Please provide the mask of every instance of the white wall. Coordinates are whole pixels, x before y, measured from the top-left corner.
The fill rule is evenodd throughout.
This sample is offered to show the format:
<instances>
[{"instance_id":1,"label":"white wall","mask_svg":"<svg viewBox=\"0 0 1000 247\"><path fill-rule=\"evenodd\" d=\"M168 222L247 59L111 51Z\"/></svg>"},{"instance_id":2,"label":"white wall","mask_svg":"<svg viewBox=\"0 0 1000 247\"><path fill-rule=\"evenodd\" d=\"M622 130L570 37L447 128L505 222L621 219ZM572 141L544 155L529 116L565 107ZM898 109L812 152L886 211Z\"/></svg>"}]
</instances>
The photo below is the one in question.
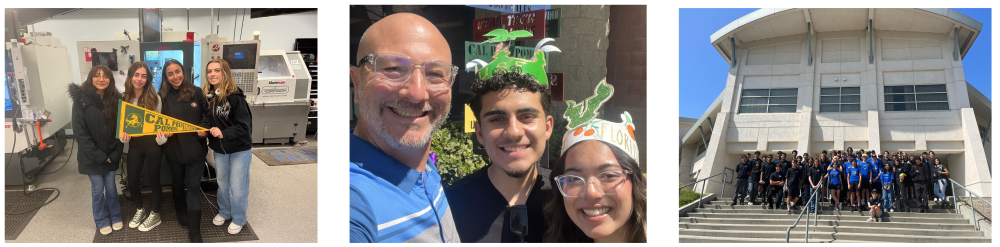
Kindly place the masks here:
<instances>
[{"instance_id":1,"label":"white wall","mask_svg":"<svg viewBox=\"0 0 1000 247\"><path fill-rule=\"evenodd\" d=\"M115 39L114 33L127 29L133 38L138 37L139 17L137 9L82 9L32 25L28 30L40 32L51 32L70 52L73 79L77 84L81 81L79 69L79 57L83 51L76 47L76 41L110 41ZM232 40L253 40L253 30L261 31L261 50L293 50L295 38L318 38L317 11L250 19L250 9L214 9L219 16L218 33L220 37ZM190 19L188 19L188 9L163 9L162 27L171 27L176 31L195 31L197 40L210 34L215 27L211 25L211 9L190 9ZM242 15L246 10L245 21ZM243 33L240 37L241 25Z\"/></svg>"}]
</instances>

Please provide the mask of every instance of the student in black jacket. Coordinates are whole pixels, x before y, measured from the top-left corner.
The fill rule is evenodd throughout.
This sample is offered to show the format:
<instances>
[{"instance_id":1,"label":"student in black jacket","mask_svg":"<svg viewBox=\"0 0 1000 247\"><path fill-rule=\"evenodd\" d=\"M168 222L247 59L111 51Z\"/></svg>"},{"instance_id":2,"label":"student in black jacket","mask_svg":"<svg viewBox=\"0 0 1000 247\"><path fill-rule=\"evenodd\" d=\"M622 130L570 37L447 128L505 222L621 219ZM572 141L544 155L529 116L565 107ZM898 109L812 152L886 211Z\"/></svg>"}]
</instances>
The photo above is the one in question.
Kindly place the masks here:
<instances>
[{"instance_id":1,"label":"student in black jacket","mask_svg":"<svg viewBox=\"0 0 1000 247\"><path fill-rule=\"evenodd\" d=\"M203 131L192 133L167 134L168 140L164 148L163 153L167 160L172 172L172 192L178 223L188 228L189 241L194 242L203 242L200 230L201 208L200 180L206 163L207 145L205 140L207 133ZM166 83L162 83L159 91L163 106L163 114L185 122L198 125L204 128L210 128L207 105L207 101L201 88L195 87L186 76L181 63L176 60L172 59L164 63L162 77Z\"/></svg>"},{"instance_id":2,"label":"student in black jacket","mask_svg":"<svg viewBox=\"0 0 1000 247\"><path fill-rule=\"evenodd\" d=\"M787 155L787 153L781 152L779 150L779 160L775 162L777 166L781 166L782 167L782 171L788 171L791 167L792 162L791 161L786 159ZM781 194L781 198L785 198L787 193L783 188L779 191L779 194ZM780 200L779 205L787 205L789 202L785 200Z\"/></svg>"},{"instance_id":3,"label":"student in black jacket","mask_svg":"<svg viewBox=\"0 0 1000 247\"><path fill-rule=\"evenodd\" d=\"M932 183L931 179L932 175L931 170L929 165L923 162L923 159L918 158L913 160L915 164L913 167L913 181L918 202L918 208L922 214L928 211L928 192L927 190Z\"/></svg>"},{"instance_id":4,"label":"student in black jacket","mask_svg":"<svg viewBox=\"0 0 1000 247\"><path fill-rule=\"evenodd\" d=\"M894 205L896 208L900 209L900 212L911 212L907 202L907 198L905 182L907 176L911 176L910 171L909 172L910 166L897 154L893 154L893 159L895 160L893 163L895 167L894 172L895 177L894 182L895 187L894 192L896 197L894 198L896 201Z\"/></svg>"},{"instance_id":5,"label":"student in black jacket","mask_svg":"<svg viewBox=\"0 0 1000 247\"><path fill-rule=\"evenodd\" d=\"M205 77L210 82L202 86L207 95L211 119L211 127L209 141L209 146L213 150L219 186L218 194L219 214L213 218L213 225L220 226L228 219L233 219L228 228L229 234L238 234L246 223L246 218L249 190L249 173L252 156L251 145L252 116L247 102L243 93L234 83L228 63L221 59L213 59L207 64Z\"/></svg>"},{"instance_id":6,"label":"student in black jacket","mask_svg":"<svg viewBox=\"0 0 1000 247\"><path fill-rule=\"evenodd\" d=\"M771 173L769 177L770 190L767 199L769 204L768 209L775 209L775 203L780 202L783 188L785 183L785 177L782 171L782 166L778 165L774 165L775 172Z\"/></svg>"},{"instance_id":7,"label":"student in black jacket","mask_svg":"<svg viewBox=\"0 0 1000 247\"><path fill-rule=\"evenodd\" d=\"M738 164L735 171L737 180L736 183L736 189L731 206L735 206L738 198L741 205L744 203L744 199L743 199L746 195L747 181L749 177L750 169L748 160L748 156L745 155L741 157L742 161Z\"/></svg>"},{"instance_id":8,"label":"student in black jacket","mask_svg":"<svg viewBox=\"0 0 1000 247\"><path fill-rule=\"evenodd\" d=\"M786 198L786 206L787 214L791 214L791 211L796 204L799 198L800 194L800 184L802 180L803 176L803 169L800 167L798 162L793 162L785 173L785 177L786 181L783 188L785 192Z\"/></svg>"},{"instance_id":9,"label":"student in black jacket","mask_svg":"<svg viewBox=\"0 0 1000 247\"><path fill-rule=\"evenodd\" d=\"M79 173L88 175L91 184L92 200L92 211L97 228L103 236L109 234L114 230L120 230L123 226L120 207L114 175L123 154L123 146L116 138L115 133L118 102L121 98L121 94L116 88L111 70L103 65L93 66L84 82L79 86L70 82L68 86L68 92L73 102L72 109L72 126L78 148L77 157Z\"/></svg>"},{"instance_id":10,"label":"student in black jacket","mask_svg":"<svg viewBox=\"0 0 1000 247\"><path fill-rule=\"evenodd\" d=\"M753 158L749 160L750 165L753 169L755 174L751 174L752 179L748 182L751 184L750 189L758 192L758 194L761 190L759 187L760 186L759 179L760 171L757 167L763 168L763 160L760 154L760 151L755 151ZM753 188L757 187L759 188Z\"/></svg>"},{"instance_id":11,"label":"student in black jacket","mask_svg":"<svg viewBox=\"0 0 1000 247\"><path fill-rule=\"evenodd\" d=\"M766 203L769 201L770 185L769 179L771 174L774 173L774 163L770 161L772 160L772 156L768 155L769 156L765 156L761 166L761 173L759 182L760 186L759 191L760 189L761 196L765 199L761 202ZM774 205L768 205L772 207Z\"/></svg>"},{"instance_id":12,"label":"student in black jacket","mask_svg":"<svg viewBox=\"0 0 1000 247\"><path fill-rule=\"evenodd\" d=\"M753 167L750 174L751 174L749 181L750 186L749 199L749 205L753 205L758 204L756 200L760 189L761 185L758 181L760 180L761 162L754 162L750 161Z\"/></svg>"}]
</instances>

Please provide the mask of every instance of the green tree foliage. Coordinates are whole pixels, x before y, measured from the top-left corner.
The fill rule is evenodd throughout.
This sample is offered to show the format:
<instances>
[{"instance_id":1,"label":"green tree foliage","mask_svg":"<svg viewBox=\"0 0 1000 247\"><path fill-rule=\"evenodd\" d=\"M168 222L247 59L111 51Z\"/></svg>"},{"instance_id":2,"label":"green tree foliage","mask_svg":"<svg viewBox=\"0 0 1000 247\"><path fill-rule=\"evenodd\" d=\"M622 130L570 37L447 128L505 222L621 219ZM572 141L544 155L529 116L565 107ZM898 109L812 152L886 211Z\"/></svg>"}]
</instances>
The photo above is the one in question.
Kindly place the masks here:
<instances>
[{"instance_id":1,"label":"green tree foliage","mask_svg":"<svg viewBox=\"0 0 1000 247\"><path fill-rule=\"evenodd\" d=\"M438 159L438 166L442 180L443 186L449 186L454 182L488 165L487 159L473 152L474 146L472 138L474 138L474 133L464 133L464 126L460 123L446 121L433 135L431 143L431 151L435 153Z\"/></svg>"},{"instance_id":2,"label":"green tree foliage","mask_svg":"<svg viewBox=\"0 0 1000 247\"><path fill-rule=\"evenodd\" d=\"M561 156L562 142L567 129L562 126L566 126L567 122L564 118L560 117L553 116L554 118L553 131L550 137L549 142L549 164L553 167Z\"/></svg>"}]
</instances>

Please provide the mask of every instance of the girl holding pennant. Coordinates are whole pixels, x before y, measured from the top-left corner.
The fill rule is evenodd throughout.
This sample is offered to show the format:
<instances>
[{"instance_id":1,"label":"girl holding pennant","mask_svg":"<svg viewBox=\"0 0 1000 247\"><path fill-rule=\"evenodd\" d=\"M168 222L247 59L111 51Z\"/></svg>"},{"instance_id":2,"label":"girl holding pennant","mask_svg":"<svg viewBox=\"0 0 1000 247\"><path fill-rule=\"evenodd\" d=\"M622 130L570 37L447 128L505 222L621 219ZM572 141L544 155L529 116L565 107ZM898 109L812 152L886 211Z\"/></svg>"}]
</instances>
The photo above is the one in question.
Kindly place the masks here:
<instances>
[{"instance_id":1,"label":"girl holding pennant","mask_svg":"<svg viewBox=\"0 0 1000 247\"><path fill-rule=\"evenodd\" d=\"M206 163L207 147L205 139L207 134L204 130L194 133L164 134L171 139L164 146L164 154L171 168L173 197L178 221L182 226L187 226L189 231L189 241L194 242L202 242L200 228L201 210L200 179ZM162 83L159 93L163 103L163 114L184 122L195 123L206 129L210 127L207 106L207 101L201 88L195 87L185 75L187 74L179 61L172 59L165 62L162 77L168 83Z\"/></svg>"},{"instance_id":2,"label":"girl holding pennant","mask_svg":"<svg viewBox=\"0 0 1000 247\"><path fill-rule=\"evenodd\" d=\"M161 214L162 186L160 180L162 153L161 146L168 140L162 133L158 133L154 136L142 136L132 137L123 131L120 140L124 143L129 143L129 154L127 160L127 186L132 196L132 200L137 209L135 215L128 224L129 228L136 228L140 231L148 231L161 224ZM151 84L153 78L146 63L141 61L132 64L128 70L123 101L128 102L150 111L161 112L161 101ZM144 208L144 202L141 190L141 180L144 165L146 177L152 189L151 208Z\"/></svg>"},{"instance_id":3,"label":"girl holding pennant","mask_svg":"<svg viewBox=\"0 0 1000 247\"><path fill-rule=\"evenodd\" d=\"M228 218L233 220L228 227L229 234L238 234L246 223L246 216L248 200L249 172L252 157L251 148L251 113L243 92L235 84L228 63L221 59L213 59L207 64L205 75L209 83L202 85L203 91L207 93L211 122L209 145L213 151L219 185L218 194L219 214L214 217L212 221L215 226L222 226Z\"/></svg>"},{"instance_id":4,"label":"girl holding pennant","mask_svg":"<svg viewBox=\"0 0 1000 247\"><path fill-rule=\"evenodd\" d=\"M115 87L111 69L103 65L93 66L85 81L80 85L70 83L67 88L73 102L72 111L72 121L74 134L78 143L78 153L77 157L79 172L88 175L92 186L92 204L94 220L101 234L106 235L111 233L112 229L117 230L122 229L122 219L117 190L114 176L123 153L123 145L115 140L115 118L118 112L115 106L122 96Z\"/></svg>"}]
</instances>

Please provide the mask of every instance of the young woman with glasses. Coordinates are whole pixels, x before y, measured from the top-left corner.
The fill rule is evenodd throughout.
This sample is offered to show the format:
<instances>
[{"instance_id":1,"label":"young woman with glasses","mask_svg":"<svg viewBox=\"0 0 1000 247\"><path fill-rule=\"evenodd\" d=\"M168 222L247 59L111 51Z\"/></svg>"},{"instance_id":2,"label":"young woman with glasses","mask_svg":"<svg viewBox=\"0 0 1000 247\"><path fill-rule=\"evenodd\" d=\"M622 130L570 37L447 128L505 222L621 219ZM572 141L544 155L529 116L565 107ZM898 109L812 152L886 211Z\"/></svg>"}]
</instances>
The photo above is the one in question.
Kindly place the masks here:
<instances>
[{"instance_id":1,"label":"young woman with glasses","mask_svg":"<svg viewBox=\"0 0 1000 247\"><path fill-rule=\"evenodd\" d=\"M621 242L646 243L646 179L639 169L638 163L623 150L615 146L599 140L585 140L572 145L556 163L551 173L559 190L554 190L553 200L545 207L546 217L550 224L544 242Z\"/></svg>"}]
</instances>

